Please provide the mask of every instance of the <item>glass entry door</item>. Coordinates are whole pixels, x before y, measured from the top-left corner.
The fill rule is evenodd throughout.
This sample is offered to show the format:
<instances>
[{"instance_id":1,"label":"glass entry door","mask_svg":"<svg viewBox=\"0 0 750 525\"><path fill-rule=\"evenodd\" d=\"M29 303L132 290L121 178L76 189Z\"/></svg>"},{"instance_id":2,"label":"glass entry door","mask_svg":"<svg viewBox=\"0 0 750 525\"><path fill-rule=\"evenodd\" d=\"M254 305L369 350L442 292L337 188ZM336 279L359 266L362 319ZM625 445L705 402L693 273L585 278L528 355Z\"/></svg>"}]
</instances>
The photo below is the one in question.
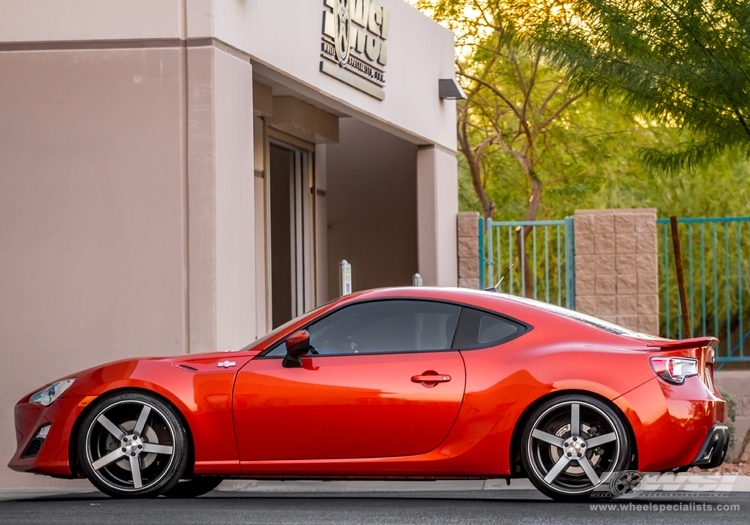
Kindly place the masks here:
<instances>
[{"instance_id":1,"label":"glass entry door","mask_svg":"<svg viewBox=\"0 0 750 525\"><path fill-rule=\"evenodd\" d=\"M311 309L314 304L314 203L312 192L314 187L312 153L277 141L271 141L269 158L270 184L271 289L272 324L274 328Z\"/></svg>"}]
</instances>

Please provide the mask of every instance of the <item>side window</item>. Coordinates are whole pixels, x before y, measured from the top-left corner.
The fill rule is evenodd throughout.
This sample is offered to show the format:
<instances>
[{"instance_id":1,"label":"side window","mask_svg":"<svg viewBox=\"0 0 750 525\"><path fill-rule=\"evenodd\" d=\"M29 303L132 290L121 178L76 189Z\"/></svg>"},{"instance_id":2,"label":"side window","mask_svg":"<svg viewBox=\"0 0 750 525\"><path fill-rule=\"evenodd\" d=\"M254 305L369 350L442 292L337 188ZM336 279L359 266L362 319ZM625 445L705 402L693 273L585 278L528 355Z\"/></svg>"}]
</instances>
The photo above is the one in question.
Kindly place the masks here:
<instances>
[{"instance_id":1,"label":"side window","mask_svg":"<svg viewBox=\"0 0 750 525\"><path fill-rule=\"evenodd\" d=\"M461 306L436 302L413 300L385 300L356 304L343 308L312 324L308 328L311 344L319 355L330 355L390 353L445 350L450 350L458 322ZM280 348L275 348L268 355L283 355L284 350L283 343Z\"/></svg>"},{"instance_id":2,"label":"side window","mask_svg":"<svg viewBox=\"0 0 750 525\"><path fill-rule=\"evenodd\" d=\"M469 349L494 346L510 340L525 332L525 326L511 320L486 312L470 308L464 308L454 343L454 348L461 349Z\"/></svg>"}]
</instances>

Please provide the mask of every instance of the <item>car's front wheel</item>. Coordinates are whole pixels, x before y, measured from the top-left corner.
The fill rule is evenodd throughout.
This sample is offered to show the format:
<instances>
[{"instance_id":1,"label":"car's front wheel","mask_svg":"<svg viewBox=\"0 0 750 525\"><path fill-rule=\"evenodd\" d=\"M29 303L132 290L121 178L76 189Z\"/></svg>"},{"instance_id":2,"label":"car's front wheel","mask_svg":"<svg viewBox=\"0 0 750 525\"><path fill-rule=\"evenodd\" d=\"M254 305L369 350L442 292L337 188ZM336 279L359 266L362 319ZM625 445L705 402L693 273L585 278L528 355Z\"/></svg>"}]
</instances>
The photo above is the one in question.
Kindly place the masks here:
<instances>
[{"instance_id":1,"label":"car's front wheel","mask_svg":"<svg viewBox=\"0 0 750 525\"><path fill-rule=\"evenodd\" d=\"M173 409L155 397L141 392L123 392L103 399L96 404L83 420L78 442L78 452L82 467L89 480L101 491L113 497L154 497L171 489L185 472L188 455L186 429Z\"/></svg>"},{"instance_id":2,"label":"car's front wheel","mask_svg":"<svg viewBox=\"0 0 750 525\"><path fill-rule=\"evenodd\" d=\"M575 394L550 399L535 410L528 419L522 437L522 458L529 480L542 492L553 499L570 501L588 498L596 488L608 483L611 477L628 468L631 451L629 436L619 415L605 403L590 396Z\"/></svg>"}]
</instances>

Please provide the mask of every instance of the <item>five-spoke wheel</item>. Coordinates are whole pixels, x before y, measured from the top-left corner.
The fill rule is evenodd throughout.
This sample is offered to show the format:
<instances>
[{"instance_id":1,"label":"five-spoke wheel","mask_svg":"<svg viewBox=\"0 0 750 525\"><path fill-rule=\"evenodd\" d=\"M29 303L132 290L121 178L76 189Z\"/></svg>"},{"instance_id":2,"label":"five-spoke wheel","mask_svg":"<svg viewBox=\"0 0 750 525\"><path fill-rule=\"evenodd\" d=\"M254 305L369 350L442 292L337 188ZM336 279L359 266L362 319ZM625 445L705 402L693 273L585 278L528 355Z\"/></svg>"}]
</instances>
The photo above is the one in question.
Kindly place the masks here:
<instances>
[{"instance_id":1,"label":"five-spoke wheel","mask_svg":"<svg viewBox=\"0 0 750 525\"><path fill-rule=\"evenodd\" d=\"M103 492L116 497L143 497L156 496L171 489L185 472L187 457L187 442L185 428L174 410L153 396L136 392L126 392L102 399L88 414L83 421L79 435L78 450L83 469L90 481Z\"/></svg>"},{"instance_id":2,"label":"five-spoke wheel","mask_svg":"<svg viewBox=\"0 0 750 525\"><path fill-rule=\"evenodd\" d=\"M588 497L598 486L608 481L612 474L627 469L630 456L630 444L627 433L618 415L606 404L592 397L581 395L566 395L548 401L540 406L527 421L522 438L522 459L530 480L541 491L554 499L569 500Z\"/></svg>"}]
</instances>

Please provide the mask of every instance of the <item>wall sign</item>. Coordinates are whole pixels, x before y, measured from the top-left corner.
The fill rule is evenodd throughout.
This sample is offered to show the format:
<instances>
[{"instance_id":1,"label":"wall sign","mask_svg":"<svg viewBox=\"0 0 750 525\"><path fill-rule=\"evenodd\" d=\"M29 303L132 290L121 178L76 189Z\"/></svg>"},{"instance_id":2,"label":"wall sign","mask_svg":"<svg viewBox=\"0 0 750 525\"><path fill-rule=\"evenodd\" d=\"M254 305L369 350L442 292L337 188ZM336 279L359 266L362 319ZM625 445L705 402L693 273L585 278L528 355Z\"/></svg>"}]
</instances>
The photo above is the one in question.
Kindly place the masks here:
<instances>
[{"instance_id":1,"label":"wall sign","mask_svg":"<svg viewBox=\"0 0 750 525\"><path fill-rule=\"evenodd\" d=\"M375 0L324 0L322 41L320 71L380 100L385 99L385 68L387 64L387 41L390 13Z\"/></svg>"}]
</instances>

